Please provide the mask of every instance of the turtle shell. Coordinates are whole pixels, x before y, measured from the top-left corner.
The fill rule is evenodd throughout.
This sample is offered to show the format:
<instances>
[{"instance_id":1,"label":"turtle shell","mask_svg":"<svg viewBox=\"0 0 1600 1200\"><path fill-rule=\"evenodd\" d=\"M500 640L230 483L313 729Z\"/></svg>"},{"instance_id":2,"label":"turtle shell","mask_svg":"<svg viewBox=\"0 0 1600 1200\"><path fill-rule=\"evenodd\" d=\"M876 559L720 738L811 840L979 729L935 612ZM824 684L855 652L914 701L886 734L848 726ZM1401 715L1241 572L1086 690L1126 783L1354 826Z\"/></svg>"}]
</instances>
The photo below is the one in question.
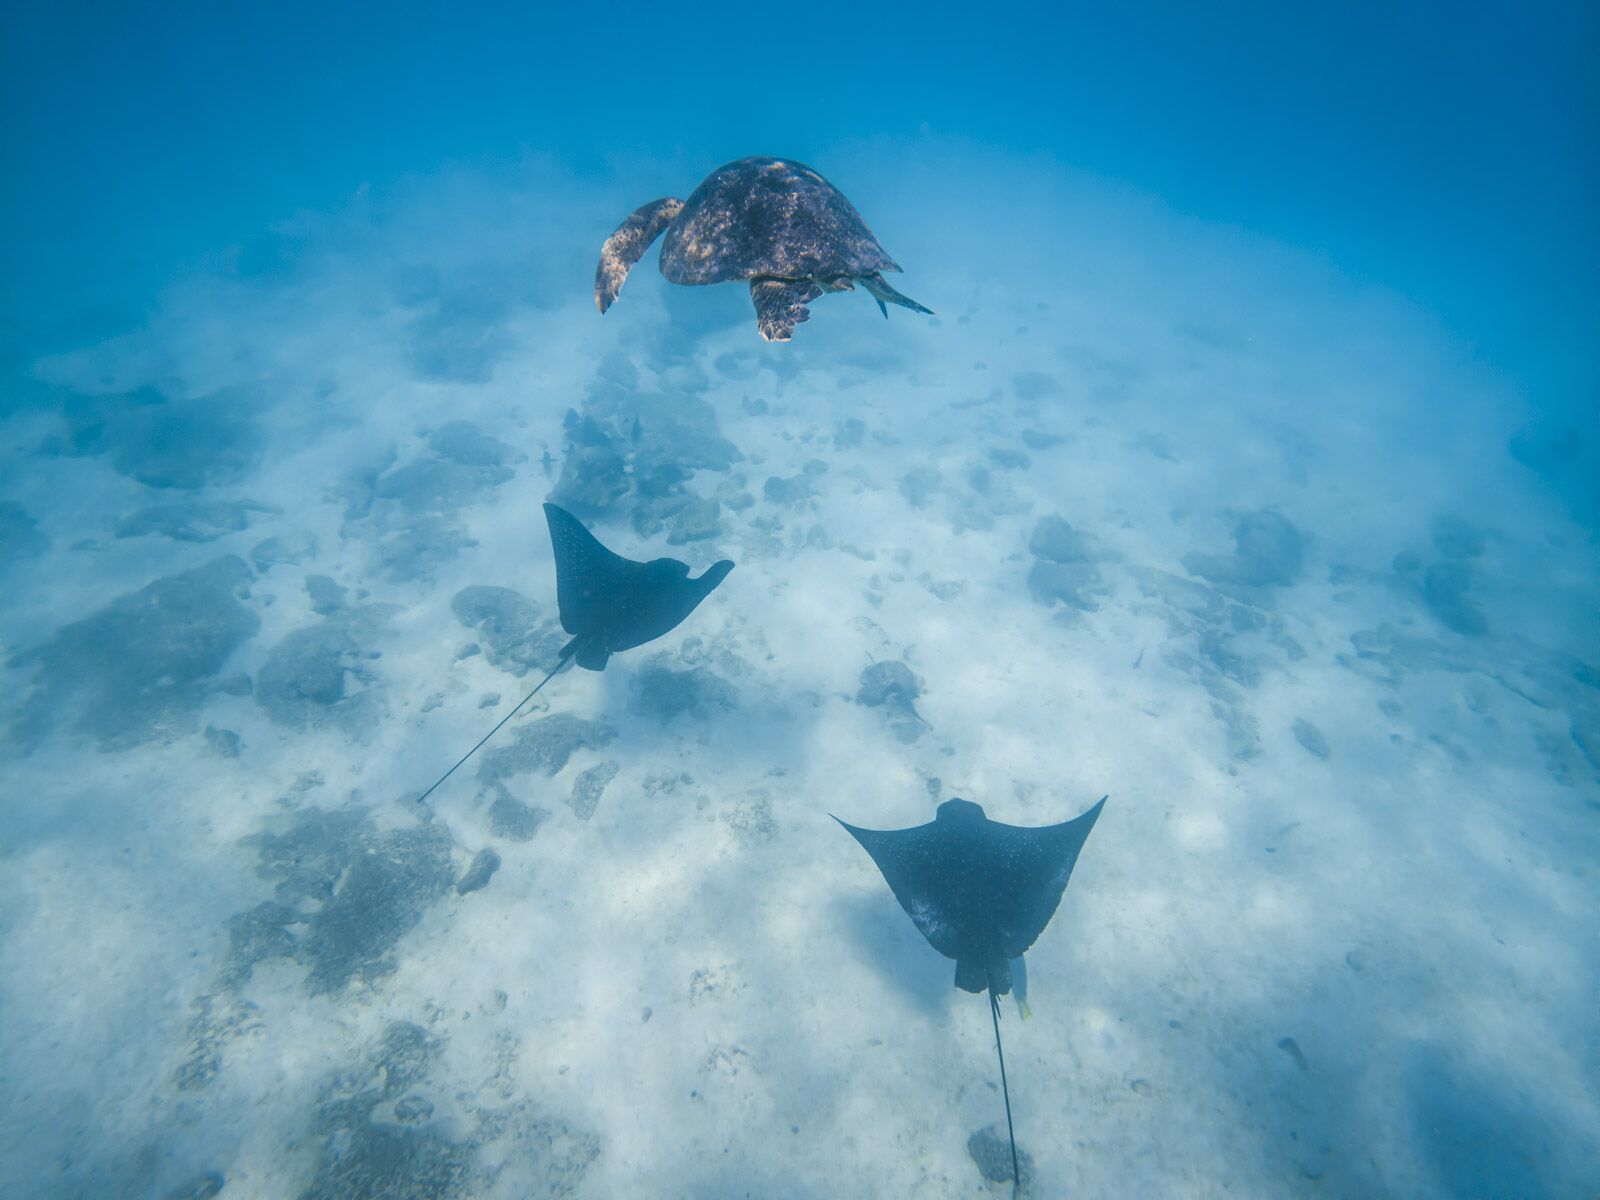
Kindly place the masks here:
<instances>
[{"instance_id":1,"label":"turtle shell","mask_svg":"<svg viewBox=\"0 0 1600 1200\"><path fill-rule=\"evenodd\" d=\"M850 202L814 169L792 160L756 157L729 163L709 175L690 195L682 212L668 229L660 258L660 270L669 282L691 285L710 284L767 276L795 279L859 276L884 271L899 271Z\"/></svg>"}]
</instances>

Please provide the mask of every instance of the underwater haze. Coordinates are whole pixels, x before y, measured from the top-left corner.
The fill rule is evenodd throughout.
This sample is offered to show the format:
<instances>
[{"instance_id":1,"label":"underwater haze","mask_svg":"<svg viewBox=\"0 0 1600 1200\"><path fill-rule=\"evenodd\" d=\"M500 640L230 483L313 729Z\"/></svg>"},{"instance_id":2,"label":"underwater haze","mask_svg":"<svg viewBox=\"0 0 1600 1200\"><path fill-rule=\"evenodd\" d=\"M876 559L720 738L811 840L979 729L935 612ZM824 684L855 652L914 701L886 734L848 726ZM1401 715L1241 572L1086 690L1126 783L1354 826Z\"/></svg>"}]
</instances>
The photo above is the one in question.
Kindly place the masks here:
<instances>
[{"instance_id":1,"label":"underwater haze","mask_svg":"<svg viewBox=\"0 0 1600 1200\"><path fill-rule=\"evenodd\" d=\"M1600 291L1600 17L1590 5L1356 4L1304 15L1280 5L973 8L952 6L147 6L21 1L0 19L0 671L0 1197L260 1200L1009 1196L1012 1168L988 1005L965 992L845 830L917 827L955 797L1012 826L1059 825L1106 799L1058 909L1026 956L1026 1002L1000 1006L1023 1196L1592 1198L1600 1172ZM647 250L604 316L594 298L600 247L632 211L754 154L800 159L840 189L902 270L887 281L933 313L876 305L866 286L814 299L789 343L763 341L747 285L677 286ZM435 791L430 786L561 662L571 627L543 504L559 504L628 560L676 559L721 581L663 637L562 670Z\"/></svg>"}]
</instances>

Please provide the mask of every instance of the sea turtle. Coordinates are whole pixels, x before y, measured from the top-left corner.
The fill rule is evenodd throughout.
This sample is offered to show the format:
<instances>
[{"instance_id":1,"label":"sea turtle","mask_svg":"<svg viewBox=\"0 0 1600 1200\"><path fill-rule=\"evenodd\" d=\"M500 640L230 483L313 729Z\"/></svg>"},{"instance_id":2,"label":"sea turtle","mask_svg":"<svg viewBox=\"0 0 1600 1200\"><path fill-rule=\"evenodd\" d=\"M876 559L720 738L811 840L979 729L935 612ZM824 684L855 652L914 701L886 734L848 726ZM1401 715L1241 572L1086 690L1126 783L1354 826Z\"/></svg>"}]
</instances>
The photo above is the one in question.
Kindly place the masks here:
<instances>
[{"instance_id":1,"label":"sea turtle","mask_svg":"<svg viewBox=\"0 0 1600 1200\"><path fill-rule=\"evenodd\" d=\"M748 279L762 337L769 341L790 341L795 325L810 318L806 305L826 292L851 291L858 280L874 297L887 318L887 301L930 315L932 311L901 294L884 281L881 272L902 270L885 252L851 203L814 169L792 160L753 156L724 165L707 177L685 200L662 198L636 209L604 243L596 273L596 300L602 315L616 299L631 268L665 229L667 235L660 254L660 271L669 282L693 286Z\"/></svg>"}]
</instances>

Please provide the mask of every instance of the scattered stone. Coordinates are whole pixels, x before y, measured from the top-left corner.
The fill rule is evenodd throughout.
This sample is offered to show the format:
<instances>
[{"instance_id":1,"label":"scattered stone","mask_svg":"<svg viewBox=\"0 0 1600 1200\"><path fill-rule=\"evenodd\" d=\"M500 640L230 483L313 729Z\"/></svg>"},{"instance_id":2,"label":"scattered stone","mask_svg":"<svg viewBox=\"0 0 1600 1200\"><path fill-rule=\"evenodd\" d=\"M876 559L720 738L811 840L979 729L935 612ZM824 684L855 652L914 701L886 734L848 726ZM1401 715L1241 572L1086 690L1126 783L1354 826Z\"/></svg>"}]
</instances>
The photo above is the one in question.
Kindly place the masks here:
<instances>
[{"instance_id":1,"label":"scattered stone","mask_svg":"<svg viewBox=\"0 0 1600 1200\"><path fill-rule=\"evenodd\" d=\"M256 963L272 957L294 957L297 939L289 932L289 927L304 924L307 916L297 909L276 901L265 901L253 908L228 918L229 951L222 977L225 983L236 987L249 979Z\"/></svg>"},{"instance_id":2,"label":"scattered stone","mask_svg":"<svg viewBox=\"0 0 1600 1200\"><path fill-rule=\"evenodd\" d=\"M756 842L769 840L777 834L778 826L773 814L772 796L766 789L758 789L747 793L724 810L721 816L737 838L745 842Z\"/></svg>"},{"instance_id":3,"label":"scattered stone","mask_svg":"<svg viewBox=\"0 0 1600 1200\"><path fill-rule=\"evenodd\" d=\"M369 605L336 610L315 625L290 632L272 649L257 676L254 696L275 723L298 729L337 724L355 734L377 716L379 694L369 686L378 678L367 665L377 655L367 648L371 640L384 631L391 615L399 610L393 605Z\"/></svg>"},{"instance_id":4,"label":"scattered stone","mask_svg":"<svg viewBox=\"0 0 1600 1200\"><path fill-rule=\"evenodd\" d=\"M513 448L468 422L457 420L434 431L424 449L408 463L395 467L392 453L381 465L353 474L335 494L345 502L344 536L363 536L375 543L378 565L392 578L402 581L428 578L441 565L475 544L459 517L463 510L487 498L516 474L511 464L519 458Z\"/></svg>"},{"instance_id":5,"label":"scattered stone","mask_svg":"<svg viewBox=\"0 0 1600 1200\"><path fill-rule=\"evenodd\" d=\"M509 312L506 297L475 286L464 290L442 290L405 324L402 344L406 361L415 377L429 381L465 384L489 383L495 367L515 349L516 341L504 322Z\"/></svg>"},{"instance_id":6,"label":"scattered stone","mask_svg":"<svg viewBox=\"0 0 1600 1200\"><path fill-rule=\"evenodd\" d=\"M1508 452L1518 462L1529 469L1542 474L1567 465L1576 460L1583 446L1583 439L1576 428L1545 422L1534 422L1520 429L1507 443Z\"/></svg>"},{"instance_id":7,"label":"scattered stone","mask_svg":"<svg viewBox=\"0 0 1600 1200\"><path fill-rule=\"evenodd\" d=\"M486 847L477 853L465 873L456 885L457 895L464 895L485 888L501 865L501 858L494 849Z\"/></svg>"},{"instance_id":8,"label":"scattered stone","mask_svg":"<svg viewBox=\"0 0 1600 1200\"><path fill-rule=\"evenodd\" d=\"M710 376L696 363L688 362L669 367L660 373L662 381L670 391L692 394L702 393L710 388Z\"/></svg>"},{"instance_id":9,"label":"scattered stone","mask_svg":"<svg viewBox=\"0 0 1600 1200\"><path fill-rule=\"evenodd\" d=\"M211 751L221 757L228 758L236 758L240 756L242 746L240 737L236 732L207 725L204 729L204 735Z\"/></svg>"},{"instance_id":10,"label":"scattered stone","mask_svg":"<svg viewBox=\"0 0 1600 1200\"><path fill-rule=\"evenodd\" d=\"M0 566L15 562L25 557L40 553L48 547L49 539L38 530L38 521L28 514L21 504L9 501L0 501Z\"/></svg>"},{"instance_id":11,"label":"scattered stone","mask_svg":"<svg viewBox=\"0 0 1600 1200\"><path fill-rule=\"evenodd\" d=\"M1226 608L1224 598L1213 589L1203 584L1157 569L1134 566L1129 571L1139 584L1143 593L1169 607L1174 618L1181 618L1176 625L1178 629L1190 629L1191 623L1216 624L1222 621Z\"/></svg>"},{"instance_id":12,"label":"scattered stone","mask_svg":"<svg viewBox=\"0 0 1600 1200\"><path fill-rule=\"evenodd\" d=\"M720 434L715 409L693 390L641 391L638 373L601 371L581 412L569 409L565 422L567 446L562 472L550 498L581 517L626 516L639 536L650 537L668 527L685 507L698 500L688 486L697 470L726 471L744 456ZM705 512L685 520L684 532L707 525ZM669 368L667 375L700 375L698 369L682 363L682 368Z\"/></svg>"},{"instance_id":13,"label":"scattered stone","mask_svg":"<svg viewBox=\"0 0 1600 1200\"><path fill-rule=\"evenodd\" d=\"M868 707L882 707L891 718L891 727L900 741L908 743L917 740L926 729L926 723L916 711L914 702L922 693L923 682L902 662L883 661L871 664L861 672L856 702Z\"/></svg>"},{"instance_id":14,"label":"scattered stone","mask_svg":"<svg viewBox=\"0 0 1600 1200\"><path fill-rule=\"evenodd\" d=\"M229 920L230 954L225 977L234 985L248 978L255 963L273 956L291 956L308 967L307 988L313 994L337 992L358 978L370 984L395 969L394 947L421 919L424 912L454 884L449 831L441 824L426 824L377 833L365 811L325 812L312 807L296 812L294 824L283 834L262 833L243 840L258 850L260 875L275 880L277 897ZM291 926L305 929L299 938L287 933Z\"/></svg>"},{"instance_id":15,"label":"scattered stone","mask_svg":"<svg viewBox=\"0 0 1600 1200\"><path fill-rule=\"evenodd\" d=\"M913 469L900 479L899 489L904 497L915 508L924 509L943 487L942 476L936 468L923 466Z\"/></svg>"},{"instance_id":16,"label":"scattered stone","mask_svg":"<svg viewBox=\"0 0 1600 1200\"><path fill-rule=\"evenodd\" d=\"M1049 515L1040 519L1031 535L1028 549L1036 558L1053 563L1064 564L1096 561L1099 557L1094 539L1090 536L1074 529L1059 515Z\"/></svg>"},{"instance_id":17,"label":"scattered stone","mask_svg":"<svg viewBox=\"0 0 1600 1200\"><path fill-rule=\"evenodd\" d=\"M861 445L865 434L865 425L860 419L851 417L837 425L833 438L833 444L836 449L849 449Z\"/></svg>"},{"instance_id":18,"label":"scattered stone","mask_svg":"<svg viewBox=\"0 0 1600 1200\"><path fill-rule=\"evenodd\" d=\"M491 708L499 704L501 700L501 694L497 692L486 692L480 696L478 703L478 709L484 709Z\"/></svg>"},{"instance_id":19,"label":"scattered stone","mask_svg":"<svg viewBox=\"0 0 1600 1200\"><path fill-rule=\"evenodd\" d=\"M1014 1177L1009 1136L994 1124L973 1133L968 1139L967 1150L985 1181L992 1183L1011 1183ZM1018 1189L1020 1195L1028 1195L1031 1191L1034 1174L1034 1163L1031 1156L1019 1145L1017 1151Z\"/></svg>"},{"instance_id":20,"label":"scattered stone","mask_svg":"<svg viewBox=\"0 0 1600 1200\"><path fill-rule=\"evenodd\" d=\"M448 831L440 824L399 829L372 839L352 853L350 865L330 899L311 917L305 941L298 947L300 960L309 963L308 988L313 994L339 991L356 977L371 982L396 969L392 951L396 943L420 921L423 913L453 882Z\"/></svg>"},{"instance_id":21,"label":"scattered stone","mask_svg":"<svg viewBox=\"0 0 1600 1200\"><path fill-rule=\"evenodd\" d=\"M1109 593L1110 589L1104 584L1097 568L1090 563L1076 563L1064 564L1037 560L1028 574L1027 586L1034 599L1047 607L1060 603L1081 612L1095 612L1100 608L1098 597Z\"/></svg>"},{"instance_id":22,"label":"scattered stone","mask_svg":"<svg viewBox=\"0 0 1600 1200\"><path fill-rule=\"evenodd\" d=\"M1244 654L1237 649L1232 640L1215 627L1199 629L1196 642L1201 658L1225 678L1247 687L1254 687L1261 681L1261 661L1254 656Z\"/></svg>"},{"instance_id":23,"label":"scattered stone","mask_svg":"<svg viewBox=\"0 0 1600 1200\"><path fill-rule=\"evenodd\" d=\"M1486 615L1468 596L1475 578L1471 563L1461 558L1435 564L1426 570L1423 581L1423 598L1430 612L1450 630L1467 637L1481 636L1489 630Z\"/></svg>"},{"instance_id":24,"label":"scattered stone","mask_svg":"<svg viewBox=\"0 0 1600 1200\"><path fill-rule=\"evenodd\" d=\"M429 448L440 457L468 467L501 468L515 457L514 449L467 420L457 420L446 424L433 431L428 438Z\"/></svg>"},{"instance_id":25,"label":"scattered stone","mask_svg":"<svg viewBox=\"0 0 1600 1200\"><path fill-rule=\"evenodd\" d=\"M322 1143L311 1184L299 1194L299 1200L456 1200L502 1193L505 1178L516 1180L515 1194L542 1200L567 1200L581 1192L586 1172L600 1154L599 1140L556 1119L535 1114L525 1101L498 1107L484 1104L486 1093L455 1092L459 1104L447 1120L437 1120L433 1097L448 1090L434 1077L444 1044L417 1025L398 1021L356 1062L331 1073L313 1112L312 1134ZM495 1077L498 1082L513 1062L514 1043L505 1043Z\"/></svg>"},{"instance_id":26,"label":"scattered stone","mask_svg":"<svg viewBox=\"0 0 1600 1200\"><path fill-rule=\"evenodd\" d=\"M753 352L745 350L723 352L714 360L713 365L718 372L733 380L747 380L755 377L761 367L761 361Z\"/></svg>"},{"instance_id":27,"label":"scattered stone","mask_svg":"<svg viewBox=\"0 0 1600 1200\"><path fill-rule=\"evenodd\" d=\"M763 496L767 503L779 507L796 508L807 502L813 494L813 485L811 477L802 473L791 478L769 477L763 485Z\"/></svg>"},{"instance_id":28,"label":"scattered stone","mask_svg":"<svg viewBox=\"0 0 1600 1200\"><path fill-rule=\"evenodd\" d=\"M574 781L570 802L571 808L578 819L586 821L591 818L605 789L619 772L620 763L608 760L579 773Z\"/></svg>"},{"instance_id":29,"label":"scattered stone","mask_svg":"<svg viewBox=\"0 0 1600 1200\"><path fill-rule=\"evenodd\" d=\"M396 1120L403 1124L416 1124L424 1122L433 1117L434 1105L424 1097L412 1095L401 1098L394 1106L394 1113Z\"/></svg>"},{"instance_id":30,"label":"scattered stone","mask_svg":"<svg viewBox=\"0 0 1600 1200\"><path fill-rule=\"evenodd\" d=\"M1276 1043L1277 1048L1286 1053L1301 1070L1310 1070L1309 1065L1294 1037L1284 1037Z\"/></svg>"},{"instance_id":31,"label":"scattered stone","mask_svg":"<svg viewBox=\"0 0 1600 1200\"><path fill-rule=\"evenodd\" d=\"M474 585L463 589L452 598L452 611L458 620L473 632L487 648L486 657L491 664L521 677L534 670L542 675L551 668L568 638L555 620L540 620L538 606L510 588ZM463 650L457 658L470 656ZM474 642L471 653L476 653L478 646Z\"/></svg>"},{"instance_id":32,"label":"scattered stone","mask_svg":"<svg viewBox=\"0 0 1600 1200\"><path fill-rule=\"evenodd\" d=\"M576 410L569 409L566 415L567 446L562 472L551 497L554 502L583 517L591 517L609 512L628 494L631 484L627 471L627 457L622 448L623 443L590 415L580 418Z\"/></svg>"},{"instance_id":33,"label":"scattered stone","mask_svg":"<svg viewBox=\"0 0 1600 1200\"><path fill-rule=\"evenodd\" d=\"M251 559L258 571L264 573L279 564L297 565L307 558L316 556L317 539L304 531L289 534L270 537L257 544L251 551Z\"/></svg>"},{"instance_id":34,"label":"scattered stone","mask_svg":"<svg viewBox=\"0 0 1600 1200\"><path fill-rule=\"evenodd\" d=\"M1485 543L1482 533L1463 518L1453 514L1442 514L1433 521L1431 529L1432 538L1436 548L1446 559L1471 559L1481 557L1485 551Z\"/></svg>"},{"instance_id":35,"label":"scattered stone","mask_svg":"<svg viewBox=\"0 0 1600 1200\"><path fill-rule=\"evenodd\" d=\"M1130 444L1141 447L1160 460L1175 463L1180 461L1171 440L1162 433L1148 432L1131 439Z\"/></svg>"},{"instance_id":36,"label":"scattered stone","mask_svg":"<svg viewBox=\"0 0 1600 1200\"><path fill-rule=\"evenodd\" d=\"M79 729L97 738L103 749L120 749L154 737L194 731L195 715L229 656L259 630L260 619L238 600L250 581L250 570L238 556L224 556L195 569L159 579L133 593L119 597L97 613L59 628L47 643L13 657L11 667L37 667L36 687L14 732L25 743L42 734L55 720L72 713Z\"/></svg>"},{"instance_id":37,"label":"scattered stone","mask_svg":"<svg viewBox=\"0 0 1600 1200\"><path fill-rule=\"evenodd\" d=\"M454 516L426 513L395 521L392 528L378 534L376 541L376 562L378 569L397 582L431 579L438 568L479 543L466 533L464 525Z\"/></svg>"},{"instance_id":38,"label":"scattered stone","mask_svg":"<svg viewBox=\"0 0 1600 1200\"><path fill-rule=\"evenodd\" d=\"M315 574L306 576L305 587L313 611L322 615L328 615L343 607L347 590L326 575Z\"/></svg>"},{"instance_id":39,"label":"scattered stone","mask_svg":"<svg viewBox=\"0 0 1600 1200\"><path fill-rule=\"evenodd\" d=\"M519 801L501 786L489 810L491 832L496 836L519 842L530 841L548 815L546 810L529 806Z\"/></svg>"},{"instance_id":40,"label":"scattered stone","mask_svg":"<svg viewBox=\"0 0 1600 1200\"><path fill-rule=\"evenodd\" d=\"M382 475L374 484L373 495L376 500L394 502L410 514L452 515L512 478L514 471L504 464L512 452L509 446L481 435L501 448L501 456L490 459L476 457L465 461L439 456L427 456Z\"/></svg>"},{"instance_id":41,"label":"scattered stone","mask_svg":"<svg viewBox=\"0 0 1600 1200\"><path fill-rule=\"evenodd\" d=\"M241 672L237 672L222 677L217 681L216 689L219 693L239 697L250 696L253 692L254 684L248 675Z\"/></svg>"},{"instance_id":42,"label":"scattered stone","mask_svg":"<svg viewBox=\"0 0 1600 1200\"><path fill-rule=\"evenodd\" d=\"M1059 602L1072 609L1087 612L1098 611L1098 598L1109 593L1096 564L1104 557L1091 536L1075 530L1059 515L1047 515L1037 523L1029 541L1029 550L1036 558L1027 580L1030 593L1039 603L1049 607Z\"/></svg>"},{"instance_id":43,"label":"scattered stone","mask_svg":"<svg viewBox=\"0 0 1600 1200\"><path fill-rule=\"evenodd\" d=\"M997 447L988 449L987 455L990 461L997 467L1003 470L1011 470L1026 469L1031 466L1031 459L1026 453L1014 449Z\"/></svg>"},{"instance_id":44,"label":"scattered stone","mask_svg":"<svg viewBox=\"0 0 1600 1200\"><path fill-rule=\"evenodd\" d=\"M715 492L717 500L726 508L735 513L742 513L754 506L756 502L754 497L746 488L747 479L743 473L737 473L719 483Z\"/></svg>"},{"instance_id":45,"label":"scattered stone","mask_svg":"<svg viewBox=\"0 0 1600 1200\"><path fill-rule=\"evenodd\" d=\"M515 775L536 771L552 777L565 766L573 752L583 748L601 750L616 736L616 731L606 724L562 713L545 716L517 729L511 743L485 752L478 776L486 782L495 782Z\"/></svg>"},{"instance_id":46,"label":"scattered stone","mask_svg":"<svg viewBox=\"0 0 1600 1200\"><path fill-rule=\"evenodd\" d=\"M922 681L902 662L883 661L871 664L861 674L856 702L868 706L887 706L893 709L909 709L921 694Z\"/></svg>"},{"instance_id":47,"label":"scattered stone","mask_svg":"<svg viewBox=\"0 0 1600 1200\"><path fill-rule=\"evenodd\" d=\"M161 1200L211 1200L221 1192L225 1183L225 1177L221 1172L207 1171L164 1193Z\"/></svg>"},{"instance_id":48,"label":"scattered stone","mask_svg":"<svg viewBox=\"0 0 1600 1200\"><path fill-rule=\"evenodd\" d=\"M1325 736L1313 723L1297 717L1293 725L1294 736L1303 749L1319 759L1326 760L1330 758L1330 748Z\"/></svg>"},{"instance_id":49,"label":"scattered stone","mask_svg":"<svg viewBox=\"0 0 1600 1200\"><path fill-rule=\"evenodd\" d=\"M469 1149L455 1145L430 1128L417 1129L385 1125L370 1120L370 1113L358 1122L330 1130L322 1160L310 1186L300 1193L299 1200L450 1200L470 1194L467 1189L473 1174Z\"/></svg>"},{"instance_id":50,"label":"scattered stone","mask_svg":"<svg viewBox=\"0 0 1600 1200\"><path fill-rule=\"evenodd\" d=\"M367 1051L368 1076L378 1084L382 1100L393 1099L421 1083L442 1054L443 1043L420 1026L410 1022L398 1021L388 1025L378 1043Z\"/></svg>"},{"instance_id":51,"label":"scattered stone","mask_svg":"<svg viewBox=\"0 0 1600 1200\"><path fill-rule=\"evenodd\" d=\"M706 720L719 711L732 710L736 704L736 692L728 682L703 666L679 671L668 666L659 657L644 664L638 673L635 693L629 710L665 724L682 715Z\"/></svg>"},{"instance_id":52,"label":"scattered stone","mask_svg":"<svg viewBox=\"0 0 1600 1200\"><path fill-rule=\"evenodd\" d=\"M834 541L821 524L812 524L806 533L803 545L807 548L825 551L830 550L834 547Z\"/></svg>"},{"instance_id":53,"label":"scattered stone","mask_svg":"<svg viewBox=\"0 0 1600 1200\"><path fill-rule=\"evenodd\" d=\"M1033 401L1063 394L1063 388L1059 381L1044 372L1034 371L1027 371L1016 374L1012 379L1013 388L1018 398L1027 401Z\"/></svg>"},{"instance_id":54,"label":"scattered stone","mask_svg":"<svg viewBox=\"0 0 1600 1200\"><path fill-rule=\"evenodd\" d=\"M721 535L721 504L717 499L696 498L691 500L680 509L675 516L667 539L669 544L678 545L714 538Z\"/></svg>"},{"instance_id":55,"label":"scattered stone","mask_svg":"<svg viewBox=\"0 0 1600 1200\"><path fill-rule=\"evenodd\" d=\"M1184 556L1183 564L1190 573L1219 584L1255 587L1285 586L1294 582L1301 573L1304 554L1304 536L1281 514L1268 510L1261 510L1240 516L1235 529L1235 551L1230 557L1192 553Z\"/></svg>"},{"instance_id":56,"label":"scattered stone","mask_svg":"<svg viewBox=\"0 0 1600 1200\"><path fill-rule=\"evenodd\" d=\"M651 775L646 777L643 784L646 795L653 797L660 795L675 795L682 789L693 785L693 779L687 772L681 772L674 775Z\"/></svg>"},{"instance_id":57,"label":"scattered stone","mask_svg":"<svg viewBox=\"0 0 1600 1200\"><path fill-rule=\"evenodd\" d=\"M1049 449L1060 444L1066 440L1063 436L1041 432L1033 429L1024 429L1021 433L1021 441L1032 450L1041 451Z\"/></svg>"},{"instance_id":58,"label":"scattered stone","mask_svg":"<svg viewBox=\"0 0 1600 1200\"><path fill-rule=\"evenodd\" d=\"M196 501L187 503L154 505L138 510L121 521L114 531L118 539L155 535L164 536L175 540L199 543L212 541L229 533L242 531L250 525L253 514L282 512L277 507L246 502Z\"/></svg>"},{"instance_id":59,"label":"scattered stone","mask_svg":"<svg viewBox=\"0 0 1600 1200\"><path fill-rule=\"evenodd\" d=\"M69 456L109 455L115 471L154 488L195 489L230 481L244 474L259 458L265 443L256 419L259 401L241 389L227 389L201 397L178 399L149 388L119 395L70 397L60 406L67 432L50 438L40 447L41 453Z\"/></svg>"},{"instance_id":60,"label":"scattered stone","mask_svg":"<svg viewBox=\"0 0 1600 1200\"><path fill-rule=\"evenodd\" d=\"M192 1001L193 1014L185 1027L186 1043L184 1060L175 1072L174 1082L179 1092L195 1091L206 1087L223 1069L223 1050L233 1041L256 1032L261 1028L258 1006L235 997L203 995Z\"/></svg>"},{"instance_id":61,"label":"scattered stone","mask_svg":"<svg viewBox=\"0 0 1600 1200\"><path fill-rule=\"evenodd\" d=\"M1304 655L1304 649L1285 632L1281 620L1252 607L1228 602L1220 592L1208 586L1155 569L1133 566L1128 569L1145 595L1162 603L1172 637L1192 640L1193 650L1170 644L1161 654L1165 663L1195 678L1212 698L1211 713L1225 725L1228 750L1232 757L1245 760L1256 757L1261 751L1259 720L1248 710L1246 698L1234 685L1254 688L1272 659L1240 650L1235 639L1259 630L1291 660Z\"/></svg>"}]
</instances>

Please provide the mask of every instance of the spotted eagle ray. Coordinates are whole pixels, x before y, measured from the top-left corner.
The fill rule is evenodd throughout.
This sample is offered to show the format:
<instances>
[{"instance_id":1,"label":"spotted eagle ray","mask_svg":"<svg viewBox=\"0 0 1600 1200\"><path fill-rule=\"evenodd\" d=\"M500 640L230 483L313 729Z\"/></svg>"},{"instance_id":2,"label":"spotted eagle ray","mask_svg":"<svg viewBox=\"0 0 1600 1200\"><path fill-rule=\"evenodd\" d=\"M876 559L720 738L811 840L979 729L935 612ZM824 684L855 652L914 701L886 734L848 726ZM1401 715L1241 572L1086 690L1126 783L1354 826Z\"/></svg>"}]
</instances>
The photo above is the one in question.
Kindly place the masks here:
<instances>
[{"instance_id":1,"label":"spotted eagle ray","mask_svg":"<svg viewBox=\"0 0 1600 1200\"><path fill-rule=\"evenodd\" d=\"M573 515L554 503L543 504L554 552L560 623L572 639L561 649L556 665L514 708L417 799L420 804L508 722L569 662L592 671L603 671L611 655L652 641L675 629L722 581L736 564L729 560L717 561L697 578L690 578L688 564L666 557L643 563L621 557L603 546Z\"/></svg>"},{"instance_id":2,"label":"spotted eagle ray","mask_svg":"<svg viewBox=\"0 0 1600 1200\"><path fill-rule=\"evenodd\" d=\"M1105 803L1104 797L1082 816L1057 825L1024 828L991 821L978 804L955 798L940 804L933 822L902 830L870 830L839 822L869 853L904 910L937 952L956 961L955 987L974 993L988 992L1005 1104L1013 1170L1013 1197L1021 1183L999 1024L999 997L1013 990L1012 960L1021 960L1054 915L1081 850Z\"/></svg>"}]
</instances>

